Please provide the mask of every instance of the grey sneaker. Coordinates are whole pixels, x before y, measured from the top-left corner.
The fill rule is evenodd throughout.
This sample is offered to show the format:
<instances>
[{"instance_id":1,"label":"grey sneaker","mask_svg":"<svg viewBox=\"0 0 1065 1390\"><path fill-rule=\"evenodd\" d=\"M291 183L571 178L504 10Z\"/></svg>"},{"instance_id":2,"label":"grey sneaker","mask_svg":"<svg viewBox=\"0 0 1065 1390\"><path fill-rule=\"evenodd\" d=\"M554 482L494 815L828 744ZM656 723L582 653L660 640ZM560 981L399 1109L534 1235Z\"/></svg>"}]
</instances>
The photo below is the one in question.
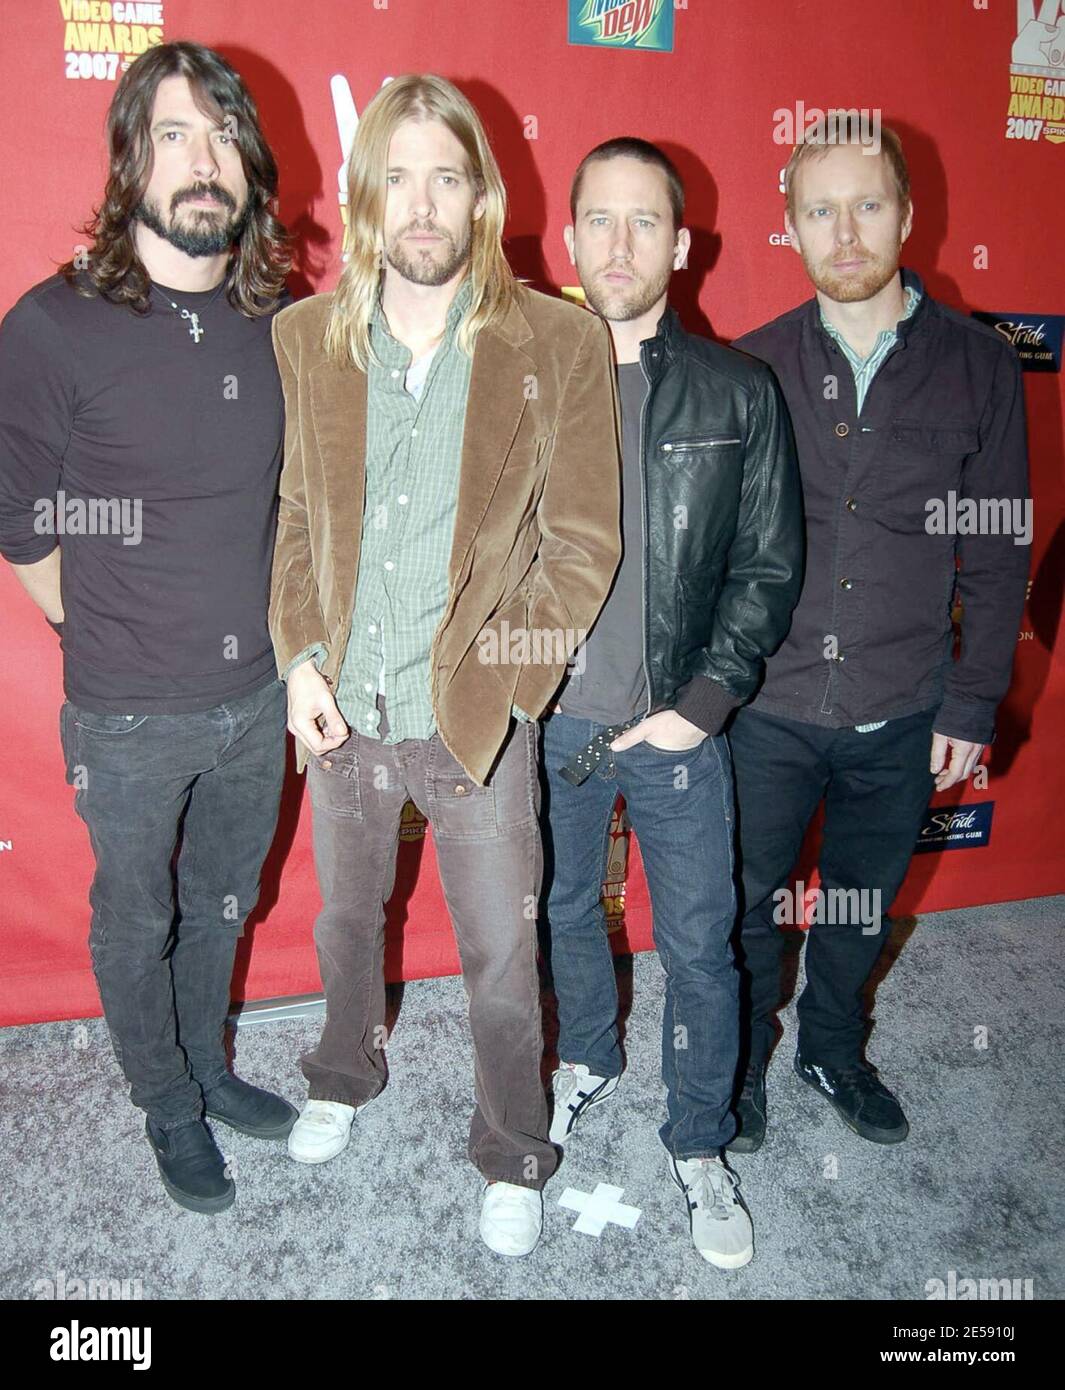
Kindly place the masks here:
<instances>
[{"instance_id":1,"label":"grey sneaker","mask_svg":"<svg viewBox=\"0 0 1065 1390\"><path fill-rule=\"evenodd\" d=\"M591 1107L604 1101L616 1090L619 1078L598 1076L591 1073L585 1064L574 1064L562 1061L552 1077L554 1107L549 1136L552 1143L564 1144L577 1122Z\"/></svg>"},{"instance_id":2,"label":"grey sneaker","mask_svg":"<svg viewBox=\"0 0 1065 1390\"><path fill-rule=\"evenodd\" d=\"M721 1269L737 1269L749 1263L753 1256L753 1229L750 1217L737 1192L739 1181L719 1157L706 1157L681 1160L669 1155L671 1176L686 1196L693 1244L705 1260Z\"/></svg>"}]
</instances>

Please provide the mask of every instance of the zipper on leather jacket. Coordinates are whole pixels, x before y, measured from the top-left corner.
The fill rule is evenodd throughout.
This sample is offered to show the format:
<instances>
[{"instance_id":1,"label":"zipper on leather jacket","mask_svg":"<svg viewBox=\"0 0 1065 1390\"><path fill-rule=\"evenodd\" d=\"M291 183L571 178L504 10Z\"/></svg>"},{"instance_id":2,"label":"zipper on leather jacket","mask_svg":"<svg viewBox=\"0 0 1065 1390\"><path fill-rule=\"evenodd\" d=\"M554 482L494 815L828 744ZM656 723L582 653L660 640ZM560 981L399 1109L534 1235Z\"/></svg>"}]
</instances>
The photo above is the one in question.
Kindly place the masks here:
<instances>
[{"instance_id":1,"label":"zipper on leather jacket","mask_svg":"<svg viewBox=\"0 0 1065 1390\"><path fill-rule=\"evenodd\" d=\"M665 442L660 446L663 452L670 452L709 447L732 445L743 443L740 438L710 438L706 439Z\"/></svg>"},{"instance_id":2,"label":"zipper on leather jacket","mask_svg":"<svg viewBox=\"0 0 1065 1390\"><path fill-rule=\"evenodd\" d=\"M643 538L642 572L643 580L642 630L642 653L647 695L647 705L645 717L651 713L653 701L650 670L648 660L648 586L649 550L647 518L647 495L645 417L647 403L650 397L652 385L643 364L643 354L641 345L639 356L641 371L648 388L641 406L640 419L640 451L641 507Z\"/></svg>"}]
</instances>

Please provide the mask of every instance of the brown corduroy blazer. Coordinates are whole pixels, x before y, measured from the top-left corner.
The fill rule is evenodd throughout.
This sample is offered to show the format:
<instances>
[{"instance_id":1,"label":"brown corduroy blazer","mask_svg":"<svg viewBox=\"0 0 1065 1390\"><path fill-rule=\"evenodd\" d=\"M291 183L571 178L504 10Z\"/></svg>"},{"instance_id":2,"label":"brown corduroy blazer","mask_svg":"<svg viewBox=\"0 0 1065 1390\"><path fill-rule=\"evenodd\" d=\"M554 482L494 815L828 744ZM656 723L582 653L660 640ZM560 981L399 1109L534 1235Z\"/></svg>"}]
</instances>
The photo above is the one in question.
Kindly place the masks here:
<instances>
[{"instance_id":1,"label":"brown corduroy blazer","mask_svg":"<svg viewBox=\"0 0 1065 1390\"><path fill-rule=\"evenodd\" d=\"M449 566L449 599L431 647L431 695L436 724L443 742L475 782L484 786L506 736L513 704L537 719L555 696L566 665L602 608L620 558L620 465L617 390L606 322L587 310L520 286L517 301L499 321L481 330L476 340L465 420L456 517ZM349 637L358 571L364 499L367 398L365 372L328 361L322 343L333 294L327 292L286 307L273 320L273 340L286 402L285 442L269 618L279 674L305 648L320 641L329 651L321 671L336 684ZM513 635L521 627L532 634L525 661ZM310 754L297 740L297 770L302 772ZM509 659L489 661L494 646ZM547 634L560 633L563 653Z\"/></svg>"}]
</instances>

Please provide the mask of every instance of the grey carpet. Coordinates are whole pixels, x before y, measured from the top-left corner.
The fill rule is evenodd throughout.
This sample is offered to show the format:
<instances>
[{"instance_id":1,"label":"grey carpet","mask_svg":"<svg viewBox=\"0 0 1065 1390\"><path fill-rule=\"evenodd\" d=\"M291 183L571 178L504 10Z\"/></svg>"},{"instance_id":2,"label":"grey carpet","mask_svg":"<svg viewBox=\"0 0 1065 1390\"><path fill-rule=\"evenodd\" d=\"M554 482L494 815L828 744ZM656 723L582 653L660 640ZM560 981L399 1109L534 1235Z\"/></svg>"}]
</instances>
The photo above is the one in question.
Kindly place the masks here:
<instances>
[{"instance_id":1,"label":"grey carpet","mask_svg":"<svg viewBox=\"0 0 1065 1390\"><path fill-rule=\"evenodd\" d=\"M663 975L654 954L635 958L627 1033L629 1068L616 1098L589 1116L547 1189L544 1240L524 1261L493 1256L476 1235L481 1186L464 1153L471 1098L471 1058L460 979L407 984L389 1054L391 1084L360 1118L350 1147L333 1162L310 1169L292 1164L281 1145L265 1145L218 1128L239 1185L236 1205L219 1217L204 1217L178 1209L163 1193L138 1112L129 1103L101 1020L0 1030L0 1157L6 1190L0 1295L31 1299L58 1279L134 1281L145 1299L421 1299L925 1298L927 1280L955 1278L1031 1279L1038 1301L1065 1295L1062 1139L1063 897L936 914L896 924L890 966L879 985L869 1056L903 1101L912 1124L909 1142L886 1149L858 1139L792 1072L793 1008L784 1012L785 1035L769 1072L770 1134L760 1154L733 1159L756 1225L756 1259L744 1270L728 1274L707 1267L690 1245L682 1199L670 1181L656 1131L664 1109L658 1057ZM305 1019L239 1029L238 1072L299 1102L304 1092L296 1059L318 1033L318 1021ZM609 1226L599 1239L572 1232L573 1215L556 1204L566 1185L588 1192L599 1182L614 1184L643 1212L635 1231ZM980 1028L987 1030L987 1048L973 1046Z\"/></svg>"}]
</instances>

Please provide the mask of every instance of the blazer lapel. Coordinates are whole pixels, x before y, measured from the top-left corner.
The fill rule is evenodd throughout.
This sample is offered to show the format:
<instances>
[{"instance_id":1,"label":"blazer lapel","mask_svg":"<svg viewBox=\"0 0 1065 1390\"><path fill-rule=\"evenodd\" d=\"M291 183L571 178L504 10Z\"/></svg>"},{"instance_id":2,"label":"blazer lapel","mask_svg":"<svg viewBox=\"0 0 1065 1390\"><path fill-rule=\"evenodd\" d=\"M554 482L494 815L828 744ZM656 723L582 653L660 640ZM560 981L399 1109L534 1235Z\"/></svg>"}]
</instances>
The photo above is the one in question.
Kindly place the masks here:
<instances>
[{"instance_id":1,"label":"blazer lapel","mask_svg":"<svg viewBox=\"0 0 1065 1390\"><path fill-rule=\"evenodd\" d=\"M466 408L457 509L449 569L449 582L452 594L494 492L526 408L529 378L535 375L536 363L519 345L533 336L527 321L515 303L499 325L481 330L476 341Z\"/></svg>"},{"instance_id":2,"label":"blazer lapel","mask_svg":"<svg viewBox=\"0 0 1065 1390\"><path fill-rule=\"evenodd\" d=\"M354 601L364 508L367 398L366 375L351 367L341 367L325 359L312 368L308 378L313 425L322 463L329 542L338 598L350 611Z\"/></svg>"}]
</instances>

